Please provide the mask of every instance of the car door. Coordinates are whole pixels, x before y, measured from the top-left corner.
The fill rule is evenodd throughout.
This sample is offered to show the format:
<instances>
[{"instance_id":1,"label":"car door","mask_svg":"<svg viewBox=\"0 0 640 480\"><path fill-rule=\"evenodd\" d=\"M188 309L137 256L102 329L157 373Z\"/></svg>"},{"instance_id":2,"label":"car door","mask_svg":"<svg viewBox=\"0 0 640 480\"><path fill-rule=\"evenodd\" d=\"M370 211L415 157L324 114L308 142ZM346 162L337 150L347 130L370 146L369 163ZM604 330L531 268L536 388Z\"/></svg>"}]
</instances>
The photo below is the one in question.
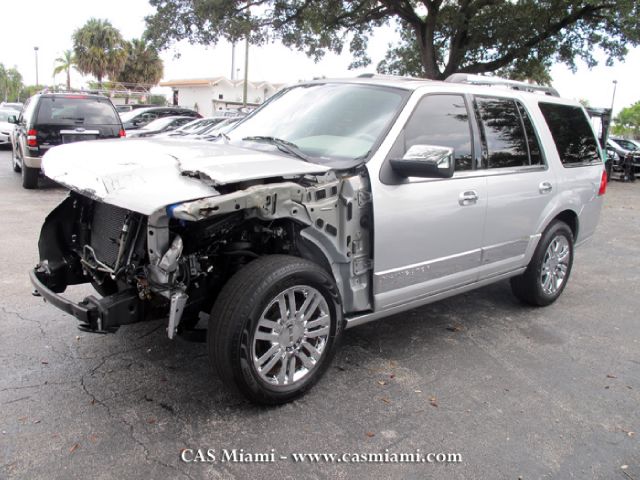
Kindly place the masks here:
<instances>
[{"instance_id":1,"label":"car door","mask_svg":"<svg viewBox=\"0 0 640 480\"><path fill-rule=\"evenodd\" d=\"M486 170L488 202L482 252L482 278L512 271L526 265L539 239L540 224L558 189L555 174L548 168L529 114L524 105L517 100L492 96L476 96L475 101L483 147L483 166Z\"/></svg>"},{"instance_id":2,"label":"car door","mask_svg":"<svg viewBox=\"0 0 640 480\"><path fill-rule=\"evenodd\" d=\"M26 100L23 108L18 117L17 124L14 131L15 148L21 152L20 155L23 155L28 152L26 140L28 124L33 114L37 101L32 97Z\"/></svg>"},{"instance_id":3,"label":"car door","mask_svg":"<svg viewBox=\"0 0 640 480\"><path fill-rule=\"evenodd\" d=\"M475 170L477 147L467 99L462 94L428 94L421 98L378 172L371 172L375 231L374 240L374 301L376 310L390 308L458 286L475 282L481 258L481 246L487 201L485 177ZM393 171L389 159L401 157L414 145L430 145L454 148L455 170L453 178L401 178Z\"/></svg>"}]
</instances>

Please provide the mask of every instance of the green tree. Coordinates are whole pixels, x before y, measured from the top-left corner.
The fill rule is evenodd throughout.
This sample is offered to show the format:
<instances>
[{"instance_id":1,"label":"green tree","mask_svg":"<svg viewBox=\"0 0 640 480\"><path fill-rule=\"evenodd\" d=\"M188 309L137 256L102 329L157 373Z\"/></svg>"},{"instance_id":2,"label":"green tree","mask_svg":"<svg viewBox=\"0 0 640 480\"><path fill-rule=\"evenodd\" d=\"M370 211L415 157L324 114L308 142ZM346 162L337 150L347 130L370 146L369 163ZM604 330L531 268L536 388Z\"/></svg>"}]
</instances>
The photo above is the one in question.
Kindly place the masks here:
<instances>
[{"instance_id":1,"label":"green tree","mask_svg":"<svg viewBox=\"0 0 640 480\"><path fill-rule=\"evenodd\" d=\"M127 58L123 69L115 78L116 81L131 85L131 89L139 91L144 91L158 83L163 76L164 68L162 59L159 56L158 50L143 39L134 39L126 43Z\"/></svg>"},{"instance_id":2,"label":"green tree","mask_svg":"<svg viewBox=\"0 0 640 480\"><path fill-rule=\"evenodd\" d=\"M640 43L640 2L634 0L314 0L149 0L156 12L146 18L148 38L159 48L166 48L174 42L186 39L193 43L214 44L221 38L235 41L249 35L252 43L259 44L279 38L284 45L304 51L317 61L328 51L340 53L347 42L354 59L352 66L362 67L371 63L367 50L368 40L381 25L397 25L400 41L390 46L387 56L378 67L378 71L416 75L434 79L441 79L458 72L481 74L491 72L498 72L514 78L532 78L549 81L548 69L555 62L562 62L575 69L576 59L582 59L590 66L596 65L595 51L599 49L607 54L608 62L625 57L628 47Z\"/></svg>"},{"instance_id":3,"label":"green tree","mask_svg":"<svg viewBox=\"0 0 640 480\"><path fill-rule=\"evenodd\" d=\"M614 119L614 125L612 129L614 134L624 136L631 136L636 139L640 139L640 101L639 101L628 107L623 108Z\"/></svg>"},{"instance_id":4,"label":"green tree","mask_svg":"<svg viewBox=\"0 0 640 480\"><path fill-rule=\"evenodd\" d=\"M56 65L53 72L54 75L60 74L62 72L66 72L66 86L67 90L71 89L70 73L72 68L76 67L76 60L74 54L72 50L64 50L63 55L55 59Z\"/></svg>"},{"instance_id":5,"label":"green tree","mask_svg":"<svg viewBox=\"0 0 640 480\"><path fill-rule=\"evenodd\" d=\"M20 100L20 96L23 86L22 77L15 67L7 69L1 62L0 64L0 97L2 100L11 102Z\"/></svg>"},{"instance_id":6,"label":"green tree","mask_svg":"<svg viewBox=\"0 0 640 480\"><path fill-rule=\"evenodd\" d=\"M125 43L119 31L109 21L92 18L82 27L76 30L73 35L73 45L77 68L81 73L94 75L101 86L104 77L114 78L123 68L127 58Z\"/></svg>"}]
</instances>

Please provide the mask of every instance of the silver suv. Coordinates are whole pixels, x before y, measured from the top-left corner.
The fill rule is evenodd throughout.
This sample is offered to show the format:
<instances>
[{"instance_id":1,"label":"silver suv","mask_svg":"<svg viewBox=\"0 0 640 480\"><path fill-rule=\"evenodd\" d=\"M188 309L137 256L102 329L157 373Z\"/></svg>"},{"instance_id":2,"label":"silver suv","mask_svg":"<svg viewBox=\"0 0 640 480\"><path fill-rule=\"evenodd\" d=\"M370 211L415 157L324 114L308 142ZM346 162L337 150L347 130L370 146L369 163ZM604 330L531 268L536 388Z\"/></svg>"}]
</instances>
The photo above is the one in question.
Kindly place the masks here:
<instances>
[{"instance_id":1,"label":"silver suv","mask_svg":"<svg viewBox=\"0 0 640 480\"><path fill-rule=\"evenodd\" d=\"M52 148L43 159L44 174L71 189L69 196L47 217L40 238L40 262L30 275L36 290L53 305L80 319L83 330L110 332L122 325L167 315L168 337L194 328L199 320L208 322L207 335L210 361L223 379L253 401L270 404L287 402L309 389L327 369L342 330L509 278L515 295L526 304L544 306L556 301L569 280L575 247L591 237L598 223L606 181L600 149L582 106L559 98L552 90L525 84L458 75L445 82L383 77L317 81L288 87L216 140L134 139L73 144ZM60 295L68 285L90 282L100 294L75 304Z\"/></svg>"}]
</instances>

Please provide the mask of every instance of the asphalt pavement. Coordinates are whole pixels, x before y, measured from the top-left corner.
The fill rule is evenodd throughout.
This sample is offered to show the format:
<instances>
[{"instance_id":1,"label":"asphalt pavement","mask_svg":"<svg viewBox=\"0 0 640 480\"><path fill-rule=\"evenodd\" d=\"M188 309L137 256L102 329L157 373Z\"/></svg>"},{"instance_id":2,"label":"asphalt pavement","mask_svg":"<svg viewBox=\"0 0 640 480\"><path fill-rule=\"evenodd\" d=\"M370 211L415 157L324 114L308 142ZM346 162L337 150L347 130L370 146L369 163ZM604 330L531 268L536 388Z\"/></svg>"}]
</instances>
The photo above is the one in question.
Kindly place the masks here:
<instances>
[{"instance_id":1,"label":"asphalt pavement","mask_svg":"<svg viewBox=\"0 0 640 480\"><path fill-rule=\"evenodd\" d=\"M3 149L0 160L0 478L15 479L276 479L393 478L422 479L605 479L640 480L640 301L640 183L610 183L598 231L592 241L578 249L570 281L562 297L550 307L538 309L521 306L511 294L507 281L347 331L342 346L326 376L304 398L277 408L256 407L230 394L209 367L204 344L166 338L166 321L135 324L108 336L79 332L76 320L31 295L27 271L36 264L39 229L48 211L67 195L64 189L46 181L38 191L24 190L9 163L10 153ZM460 463L295 462L292 453L416 453L459 453ZM236 460L243 454L273 454L275 462L222 461L222 451L234 451ZM180 457L193 458L198 449L214 449L215 462L185 462ZM91 292L91 287L71 287L69 296L79 299Z\"/></svg>"}]
</instances>

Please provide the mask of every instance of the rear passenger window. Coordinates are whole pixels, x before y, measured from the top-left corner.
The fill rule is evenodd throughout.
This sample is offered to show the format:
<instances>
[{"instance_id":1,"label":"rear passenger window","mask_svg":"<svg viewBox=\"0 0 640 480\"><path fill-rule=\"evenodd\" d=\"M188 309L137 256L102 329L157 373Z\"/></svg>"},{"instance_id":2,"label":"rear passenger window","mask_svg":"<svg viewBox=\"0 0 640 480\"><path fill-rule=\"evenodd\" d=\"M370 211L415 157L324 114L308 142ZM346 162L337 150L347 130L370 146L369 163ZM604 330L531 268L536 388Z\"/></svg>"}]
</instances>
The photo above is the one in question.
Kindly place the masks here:
<instances>
[{"instance_id":1,"label":"rear passenger window","mask_svg":"<svg viewBox=\"0 0 640 480\"><path fill-rule=\"evenodd\" d=\"M529 151L522 121L518 108L514 100L477 96L476 100L485 138L487 150L488 168L520 167L529 165Z\"/></svg>"},{"instance_id":2,"label":"rear passenger window","mask_svg":"<svg viewBox=\"0 0 640 480\"><path fill-rule=\"evenodd\" d=\"M516 102L520 114L523 122L529 150L530 162L531 165L542 165L544 164L538 140L532 123L527 111L520 103Z\"/></svg>"},{"instance_id":3,"label":"rear passenger window","mask_svg":"<svg viewBox=\"0 0 640 480\"><path fill-rule=\"evenodd\" d=\"M473 170L472 153L472 138L469 117L464 97L460 95L428 95L421 99L405 128L405 153L412 145L429 145L449 147L454 149L455 171Z\"/></svg>"},{"instance_id":4,"label":"rear passenger window","mask_svg":"<svg viewBox=\"0 0 640 480\"><path fill-rule=\"evenodd\" d=\"M539 106L554 140L562 164L566 167L588 165L601 162L598 150L597 143L590 125L583 111L580 107L540 102Z\"/></svg>"}]
</instances>

